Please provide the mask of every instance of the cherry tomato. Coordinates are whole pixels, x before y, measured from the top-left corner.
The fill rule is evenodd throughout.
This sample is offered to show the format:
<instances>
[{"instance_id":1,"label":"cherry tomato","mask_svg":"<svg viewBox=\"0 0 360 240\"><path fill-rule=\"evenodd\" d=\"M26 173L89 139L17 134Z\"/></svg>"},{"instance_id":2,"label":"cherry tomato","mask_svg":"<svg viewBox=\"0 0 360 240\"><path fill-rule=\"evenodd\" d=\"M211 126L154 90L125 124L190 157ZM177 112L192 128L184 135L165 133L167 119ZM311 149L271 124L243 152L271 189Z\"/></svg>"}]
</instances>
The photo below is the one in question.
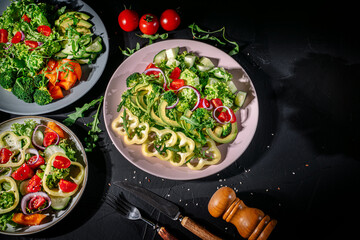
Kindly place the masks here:
<instances>
[{"instance_id":1,"label":"cherry tomato","mask_svg":"<svg viewBox=\"0 0 360 240\"><path fill-rule=\"evenodd\" d=\"M227 112L229 116L229 118L232 117L230 122L232 123L236 122L236 117L234 112L230 107L228 112L227 110Z\"/></svg>"},{"instance_id":2,"label":"cherry tomato","mask_svg":"<svg viewBox=\"0 0 360 240\"><path fill-rule=\"evenodd\" d=\"M178 79L179 79L181 73L181 69L179 67L175 67L173 71L171 73L169 77L169 78L173 80Z\"/></svg>"},{"instance_id":3,"label":"cherry tomato","mask_svg":"<svg viewBox=\"0 0 360 240\"><path fill-rule=\"evenodd\" d=\"M176 29L180 24L180 17L176 11L172 9L166 9L161 15L160 19L160 23L163 29L167 31L172 31Z\"/></svg>"},{"instance_id":4,"label":"cherry tomato","mask_svg":"<svg viewBox=\"0 0 360 240\"><path fill-rule=\"evenodd\" d=\"M52 145L56 142L57 138L57 134L54 132L49 132L45 134L43 142L43 146L46 147Z\"/></svg>"},{"instance_id":5,"label":"cherry tomato","mask_svg":"<svg viewBox=\"0 0 360 240\"><path fill-rule=\"evenodd\" d=\"M0 29L0 43L7 43L8 41L8 33L6 29Z\"/></svg>"},{"instance_id":6,"label":"cherry tomato","mask_svg":"<svg viewBox=\"0 0 360 240\"><path fill-rule=\"evenodd\" d=\"M202 108L209 108L210 106L210 102L205 98L201 98L200 101L199 106L197 107Z\"/></svg>"},{"instance_id":7,"label":"cherry tomato","mask_svg":"<svg viewBox=\"0 0 360 240\"><path fill-rule=\"evenodd\" d=\"M177 90L183 86L185 85L185 81L182 79L177 79L173 81L170 83L170 89L173 90Z\"/></svg>"},{"instance_id":8,"label":"cherry tomato","mask_svg":"<svg viewBox=\"0 0 360 240\"><path fill-rule=\"evenodd\" d=\"M38 195L36 196L35 196L30 200L28 204L28 208L31 210L38 209L46 203L46 199L43 197Z\"/></svg>"},{"instance_id":9,"label":"cherry tomato","mask_svg":"<svg viewBox=\"0 0 360 240\"><path fill-rule=\"evenodd\" d=\"M223 106L223 104L221 100L222 99L216 98L214 99L213 99L210 101L214 108L216 108L220 106Z\"/></svg>"},{"instance_id":10,"label":"cherry tomato","mask_svg":"<svg viewBox=\"0 0 360 240\"><path fill-rule=\"evenodd\" d=\"M14 172L13 172L11 176L16 180L23 180L31 178L34 174L34 172L25 162L23 165Z\"/></svg>"},{"instance_id":11,"label":"cherry tomato","mask_svg":"<svg viewBox=\"0 0 360 240\"><path fill-rule=\"evenodd\" d=\"M9 149L5 148L2 148L0 151L0 164L4 164L8 162L13 153Z\"/></svg>"},{"instance_id":12,"label":"cherry tomato","mask_svg":"<svg viewBox=\"0 0 360 240\"><path fill-rule=\"evenodd\" d=\"M49 36L52 32L51 28L49 26L45 25L41 25L37 27L37 31L42 34L46 36Z\"/></svg>"},{"instance_id":13,"label":"cherry tomato","mask_svg":"<svg viewBox=\"0 0 360 240\"><path fill-rule=\"evenodd\" d=\"M140 19L139 23L139 27L141 32L148 35L152 35L156 33L158 31L159 25L159 21L157 17L155 15L151 14L144 14Z\"/></svg>"},{"instance_id":14,"label":"cherry tomato","mask_svg":"<svg viewBox=\"0 0 360 240\"><path fill-rule=\"evenodd\" d=\"M43 157L39 155L39 159L38 160L35 164L31 164L36 161L37 156L32 156L27 162L30 168L35 169L44 164L45 164L44 158Z\"/></svg>"},{"instance_id":15,"label":"cherry tomato","mask_svg":"<svg viewBox=\"0 0 360 240\"><path fill-rule=\"evenodd\" d=\"M124 9L118 16L118 22L121 28L122 29L127 32L129 32L133 31L138 27L139 21L139 17L138 13L134 11L129 9Z\"/></svg>"},{"instance_id":16,"label":"cherry tomato","mask_svg":"<svg viewBox=\"0 0 360 240\"><path fill-rule=\"evenodd\" d=\"M145 74L148 75L153 75L158 76L159 74L159 72L155 71L149 71ZM144 69L146 70L152 68L158 68L152 63L151 63Z\"/></svg>"},{"instance_id":17,"label":"cherry tomato","mask_svg":"<svg viewBox=\"0 0 360 240\"><path fill-rule=\"evenodd\" d=\"M37 192L41 190L41 178L37 175L35 174L29 181L26 190L28 193L31 192Z\"/></svg>"},{"instance_id":18,"label":"cherry tomato","mask_svg":"<svg viewBox=\"0 0 360 240\"><path fill-rule=\"evenodd\" d=\"M222 122L224 123L229 121L230 119L230 117L228 113L226 112L221 112L217 118Z\"/></svg>"},{"instance_id":19,"label":"cherry tomato","mask_svg":"<svg viewBox=\"0 0 360 240\"><path fill-rule=\"evenodd\" d=\"M26 42L25 40L25 45L29 46L29 47L34 49L34 48L38 47L38 42L34 41L27 40Z\"/></svg>"},{"instance_id":20,"label":"cherry tomato","mask_svg":"<svg viewBox=\"0 0 360 240\"><path fill-rule=\"evenodd\" d=\"M59 188L64 192L70 192L74 191L77 187L77 184L73 182L68 181L63 179L61 179L59 183Z\"/></svg>"},{"instance_id":21,"label":"cherry tomato","mask_svg":"<svg viewBox=\"0 0 360 240\"><path fill-rule=\"evenodd\" d=\"M22 19L26 22L30 23L31 20L25 13L22 17Z\"/></svg>"},{"instance_id":22,"label":"cherry tomato","mask_svg":"<svg viewBox=\"0 0 360 240\"><path fill-rule=\"evenodd\" d=\"M67 158L62 156L56 156L54 161L53 162L53 166L58 169L62 169L67 168L71 165L71 161Z\"/></svg>"},{"instance_id":23,"label":"cherry tomato","mask_svg":"<svg viewBox=\"0 0 360 240\"><path fill-rule=\"evenodd\" d=\"M20 42L22 37L22 35L20 31L19 31L17 32L16 32L11 41L11 43L15 44Z\"/></svg>"}]
</instances>

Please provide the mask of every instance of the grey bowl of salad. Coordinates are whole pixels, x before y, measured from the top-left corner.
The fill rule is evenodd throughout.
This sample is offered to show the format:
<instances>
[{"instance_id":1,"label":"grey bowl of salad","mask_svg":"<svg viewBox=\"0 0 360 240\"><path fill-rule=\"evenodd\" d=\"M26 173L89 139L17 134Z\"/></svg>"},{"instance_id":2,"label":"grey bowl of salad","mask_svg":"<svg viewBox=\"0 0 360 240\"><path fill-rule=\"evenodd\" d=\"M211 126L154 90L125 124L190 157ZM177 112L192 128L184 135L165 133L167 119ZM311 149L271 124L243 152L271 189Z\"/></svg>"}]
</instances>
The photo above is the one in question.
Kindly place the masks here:
<instances>
[{"instance_id":1,"label":"grey bowl of salad","mask_svg":"<svg viewBox=\"0 0 360 240\"><path fill-rule=\"evenodd\" d=\"M0 233L10 235L21 235L32 234L49 228L64 218L75 206L83 194L87 181L88 173L86 153L80 141L72 131L61 123L48 118L31 116L10 119L0 124Z\"/></svg>"},{"instance_id":2,"label":"grey bowl of salad","mask_svg":"<svg viewBox=\"0 0 360 240\"><path fill-rule=\"evenodd\" d=\"M65 1L61 0L47 1L24 0L18 1L5 0L0 2L0 61L0 110L11 113L22 115L32 115L43 114L63 108L79 99L93 87L100 77L105 67L108 57L109 45L107 33L104 24L94 10L81 0L73 1Z\"/></svg>"}]
</instances>

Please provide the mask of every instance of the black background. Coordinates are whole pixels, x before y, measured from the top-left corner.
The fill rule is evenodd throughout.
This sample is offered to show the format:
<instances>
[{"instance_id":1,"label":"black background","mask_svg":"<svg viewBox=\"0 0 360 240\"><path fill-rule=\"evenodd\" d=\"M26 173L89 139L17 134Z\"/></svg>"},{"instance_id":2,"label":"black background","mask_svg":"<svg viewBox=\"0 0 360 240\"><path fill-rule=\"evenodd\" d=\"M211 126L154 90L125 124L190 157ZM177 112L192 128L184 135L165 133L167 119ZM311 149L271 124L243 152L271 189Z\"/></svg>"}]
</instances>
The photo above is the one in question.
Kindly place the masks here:
<instances>
[{"instance_id":1,"label":"black background","mask_svg":"<svg viewBox=\"0 0 360 240\"><path fill-rule=\"evenodd\" d=\"M108 82L112 74L125 58L119 50L119 46L134 48L138 41L143 47L148 42L135 36L140 30L130 33L122 32L117 22L117 15L126 7L130 6L140 14L153 13L159 16L167 8L176 9L180 14L182 22L178 30L169 33L169 39L192 39L191 33L187 26L194 22L204 29L215 30L225 26L228 38L240 44L240 53L233 56L248 72L256 89L260 108L259 124L253 140L244 154L231 166L215 175L203 179L190 181L175 181L158 178L138 169L126 160L112 144L106 132L101 114L100 146L92 154L88 154L89 166L89 178L85 192L77 207L63 220L53 227L40 233L18 238L0 235L1 239L161 239L141 221L130 221L122 218L102 202L102 196L109 191L119 192L111 182L119 180L135 183L147 188L177 204L183 213L201 223L217 235L227 239L241 239L234 226L222 220L211 217L207 210L207 203L217 188L226 185L236 190L236 195L249 206L259 208L279 222L269 239L348 239L358 233L360 166L359 159L359 107L360 65L357 8L351 3L343 1L334 2L322 1L289 1L285 2L269 1L265 3L258 1L171 1L164 3L156 1L101 1L87 0L88 4L100 15L108 31L110 43L110 53L106 69L95 87L82 98L70 106L45 116L61 121L76 108L104 94ZM158 222L180 239L197 239L177 222L170 220L145 203L125 194L127 199L141 208L144 215ZM86 136L87 128L84 124L92 119L88 116L83 120L79 120L71 129L82 139ZM1 121L17 116L1 112ZM218 47L229 52L229 47Z\"/></svg>"}]
</instances>

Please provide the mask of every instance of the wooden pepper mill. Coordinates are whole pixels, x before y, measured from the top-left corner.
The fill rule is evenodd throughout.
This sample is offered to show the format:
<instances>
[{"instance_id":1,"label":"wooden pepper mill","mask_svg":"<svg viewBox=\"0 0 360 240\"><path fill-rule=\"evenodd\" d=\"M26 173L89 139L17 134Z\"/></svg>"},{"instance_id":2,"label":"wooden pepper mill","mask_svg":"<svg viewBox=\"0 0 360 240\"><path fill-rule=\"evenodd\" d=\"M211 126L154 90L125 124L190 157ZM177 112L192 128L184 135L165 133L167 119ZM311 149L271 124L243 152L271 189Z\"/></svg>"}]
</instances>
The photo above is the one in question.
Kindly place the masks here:
<instances>
[{"instance_id":1,"label":"wooden pepper mill","mask_svg":"<svg viewBox=\"0 0 360 240\"><path fill-rule=\"evenodd\" d=\"M230 222L235 225L238 231L243 238L251 240L266 240L276 225L277 221L264 214L264 212L259 209L254 208L250 208L245 205L243 201L236 197L234 190L228 187L222 187L214 193L209 202L208 206L208 210L210 214L214 217L222 217L226 222Z\"/></svg>"}]
</instances>

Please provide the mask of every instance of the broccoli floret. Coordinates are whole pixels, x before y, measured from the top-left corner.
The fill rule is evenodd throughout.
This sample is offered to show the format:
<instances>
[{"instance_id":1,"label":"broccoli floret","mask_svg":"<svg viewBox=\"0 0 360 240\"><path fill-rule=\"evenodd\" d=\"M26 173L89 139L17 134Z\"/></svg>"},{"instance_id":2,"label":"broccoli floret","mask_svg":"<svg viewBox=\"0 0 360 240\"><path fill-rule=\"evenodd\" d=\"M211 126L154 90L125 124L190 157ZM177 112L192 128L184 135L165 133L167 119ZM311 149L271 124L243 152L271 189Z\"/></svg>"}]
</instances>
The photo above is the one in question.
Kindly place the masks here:
<instances>
[{"instance_id":1,"label":"broccoli floret","mask_svg":"<svg viewBox=\"0 0 360 240\"><path fill-rule=\"evenodd\" d=\"M187 101L179 101L178 105L176 107L177 111L181 112L185 112L186 109L191 109L190 103Z\"/></svg>"},{"instance_id":2,"label":"broccoli floret","mask_svg":"<svg viewBox=\"0 0 360 240\"><path fill-rule=\"evenodd\" d=\"M46 75L42 74L38 74L40 75L36 75L34 78L34 83L35 87L39 88L46 87L49 81L49 79L44 76Z\"/></svg>"},{"instance_id":3,"label":"broccoli floret","mask_svg":"<svg viewBox=\"0 0 360 240\"><path fill-rule=\"evenodd\" d=\"M17 78L14 85L12 89L13 94L18 98L28 103L32 103L34 101L33 96L35 89L33 78L29 77L19 77L21 78Z\"/></svg>"},{"instance_id":4,"label":"broccoli floret","mask_svg":"<svg viewBox=\"0 0 360 240\"><path fill-rule=\"evenodd\" d=\"M36 103L40 105L45 105L50 103L54 99L51 96L51 95L48 90L44 87L41 88L37 89L36 89L33 97L35 102Z\"/></svg>"},{"instance_id":5,"label":"broccoli floret","mask_svg":"<svg viewBox=\"0 0 360 240\"><path fill-rule=\"evenodd\" d=\"M165 92L165 93L162 98L169 104L167 105L172 105L176 102L178 97L177 96L173 91L169 91Z\"/></svg>"},{"instance_id":6,"label":"broccoli floret","mask_svg":"<svg viewBox=\"0 0 360 240\"><path fill-rule=\"evenodd\" d=\"M7 70L7 71L1 73L0 76L0 85L5 89L11 89L13 86L16 80L16 72L11 70Z\"/></svg>"},{"instance_id":7,"label":"broccoli floret","mask_svg":"<svg viewBox=\"0 0 360 240\"><path fill-rule=\"evenodd\" d=\"M208 84L205 88L204 92L206 96L207 99L210 100L216 98L217 98L221 99L224 106L231 107L233 106L233 102L235 98L235 96L230 90L228 86L225 82L219 81L212 84Z\"/></svg>"},{"instance_id":8,"label":"broccoli floret","mask_svg":"<svg viewBox=\"0 0 360 240\"><path fill-rule=\"evenodd\" d=\"M132 74L126 79L126 84L128 88L133 87L139 83L141 75L139 74L141 73L136 72Z\"/></svg>"},{"instance_id":9,"label":"broccoli floret","mask_svg":"<svg viewBox=\"0 0 360 240\"><path fill-rule=\"evenodd\" d=\"M222 127L223 131L222 132L222 136L224 137L230 134L231 130L232 130L231 123L227 123L229 124L224 124Z\"/></svg>"},{"instance_id":10,"label":"broccoli floret","mask_svg":"<svg viewBox=\"0 0 360 240\"><path fill-rule=\"evenodd\" d=\"M210 113L207 109L203 108L197 108L191 116L193 118L194 118L200 122L206 121L207 120L212 117L211 112Z\"/></svg>"}]
</instances>

